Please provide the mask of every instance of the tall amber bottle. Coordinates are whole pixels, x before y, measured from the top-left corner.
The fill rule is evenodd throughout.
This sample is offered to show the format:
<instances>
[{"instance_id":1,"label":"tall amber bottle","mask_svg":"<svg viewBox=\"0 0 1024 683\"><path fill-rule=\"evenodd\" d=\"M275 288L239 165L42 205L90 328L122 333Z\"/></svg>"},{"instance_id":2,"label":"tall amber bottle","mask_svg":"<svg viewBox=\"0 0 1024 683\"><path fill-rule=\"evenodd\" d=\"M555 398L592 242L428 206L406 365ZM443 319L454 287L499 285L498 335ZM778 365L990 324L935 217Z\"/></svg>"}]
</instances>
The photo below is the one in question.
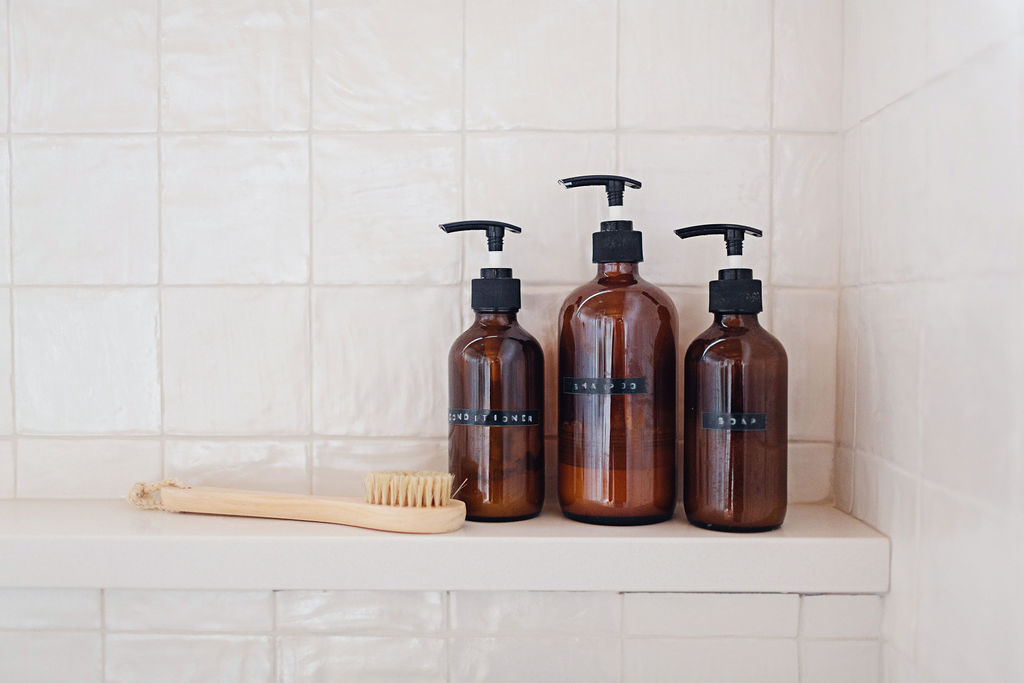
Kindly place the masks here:
<instances>
[{"instance_id":1,"label":"tall amber bottle","mask_svg":"<svg viewBox=\"0 0 1024 683\"><path fill-rule=\"evenodd\" d=\"M761 230L732 224L712 224L679 229L675 233L683 238L705 235L725 235L731 267L719 271L719 280L710 282L710 310L714 315L713 324L690 344L684 360L684 507L688 520L694 525L715 530L741 532L764 531L779 527L785 518L787 501L787 356L780 342L761 326L757 316L762 310L761 281L753 279L752 270L739 267L744 233L760 237Z\"/></svg>"},{"instance_id":2,"label":"tall amber bottle","mask_svg":"<svg viewBox=\"0 0 1024 683\"><path fill-rule=\"evenodd\" d=\"M619 176L582 176L559 181L568 188L601 184L606 188L612 219L601 223L601 231L593 234L593 260L597 265L597 277L570 293L559 313L559 497L564 515L574 520L605 525L632 525L659 522L672 517L675 503L676 386L676 346L677 324L674 304L662 290L639 277L638 263L643 260L641 233L620 217L624 187L640 188L640 182Z\"/></svg>"},{"instance_id":3,"label":"tall amber bottle","mask_svg":"<svg viewBox=\"0 0 1024 683\"><path fill-rule=\"evenodd\" d=\"M521 305L520 282L509 268L481 268L481 277L472 281L471 303L476 319L454 342L449 353L449 468L457 488L456 497L467 505L467 519L478 521L516 521L536 516L542 508L544 494L543 381L543 356L541 346L516 320ZM517 226L495 221L465 221L440 225L444 231L486 230L489 251L493 256L502 251L504 231L521 232Z\"/></svg>"}]
</instances>

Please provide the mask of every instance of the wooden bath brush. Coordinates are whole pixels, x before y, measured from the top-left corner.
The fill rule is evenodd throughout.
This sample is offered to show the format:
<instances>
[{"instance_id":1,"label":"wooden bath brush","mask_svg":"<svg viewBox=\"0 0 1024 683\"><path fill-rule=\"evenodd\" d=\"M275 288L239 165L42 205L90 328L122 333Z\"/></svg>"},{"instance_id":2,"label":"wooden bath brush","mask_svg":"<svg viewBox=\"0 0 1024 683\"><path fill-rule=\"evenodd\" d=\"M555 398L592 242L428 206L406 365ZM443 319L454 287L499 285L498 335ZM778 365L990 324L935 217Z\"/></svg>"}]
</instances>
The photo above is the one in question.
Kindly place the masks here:
<instances>
[{"instance_id":1,"label":"wooden bath brush","mask_svg":"<svg viewBox=\"0 0 1024 683\"><path fill-rule=\"evenodd\" d=\"M388 531L412 533L446 533L460 528L465 521L466 510L464 502L452 498L452 474L432 472L390 471L370 473L366 476L366 499L306 495L197 486L193 488L174 478L152 483L136 482L129 494L128 501L139 508L170 511L324 522Z\"/></svg>"}]
</instances>

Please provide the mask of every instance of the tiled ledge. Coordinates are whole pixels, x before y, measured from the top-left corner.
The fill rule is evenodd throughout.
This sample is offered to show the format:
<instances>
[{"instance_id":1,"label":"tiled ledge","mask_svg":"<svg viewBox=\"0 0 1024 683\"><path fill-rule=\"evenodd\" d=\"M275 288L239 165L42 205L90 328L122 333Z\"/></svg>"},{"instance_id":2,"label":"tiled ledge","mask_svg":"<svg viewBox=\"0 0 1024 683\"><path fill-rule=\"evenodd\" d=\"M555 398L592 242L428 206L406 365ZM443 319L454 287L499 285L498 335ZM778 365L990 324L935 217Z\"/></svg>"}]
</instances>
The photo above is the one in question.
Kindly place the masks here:
<instances>
[{"instance_id":1,"label":"tiled ledge","mask_svg":"<svg viewBox=\"0 0 1024 683\"><path fill-rule=\"evenodd\" d=\"M786 523L781 530L757 535L726 534L699 530L678 519L646 527L598 527L571 522L552 510L534 520L508 524L467 523L463 529L449 535L421 536L383 533L326 524L206 516L135 510L123 501L0 500L0 586L36 587L268 589L566 590L717 592L881 593L888 589L889 540L859 521L833 508L819 505L790 505Z\"/></svg>"}]
</instances>

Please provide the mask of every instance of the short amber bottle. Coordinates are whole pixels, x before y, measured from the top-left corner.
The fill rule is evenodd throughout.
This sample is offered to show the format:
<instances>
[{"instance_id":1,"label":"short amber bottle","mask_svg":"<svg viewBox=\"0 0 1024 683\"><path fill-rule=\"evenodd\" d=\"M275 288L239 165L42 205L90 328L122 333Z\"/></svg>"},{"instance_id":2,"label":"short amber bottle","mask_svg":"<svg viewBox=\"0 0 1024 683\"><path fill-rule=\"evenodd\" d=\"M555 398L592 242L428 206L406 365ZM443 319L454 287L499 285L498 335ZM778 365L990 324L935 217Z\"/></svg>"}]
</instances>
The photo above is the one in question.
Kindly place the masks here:
<instances>
[{"instance_id":1,"label":"short amber bottle","mask_svg":"<svg viewBox=\"0 0 1024 683\"><path fill-rule=\"evenodd\" d=\"M476 319L454 342L449 353L449 470L454 476L455 495L467 505L467 519L475 521L517 521L538 515L544 499L543 354L539 343L516 321L520 303L520 281L513 278L511 268L482 268L481 278L472 280L472 304ZM491 221L467 221L442 225L446 231L487 229L491 251L501 251L500 230L520 231L515 226Z\"/></svg>"},{"instance_id":2,"label":"short amber bottle","mask_svg":"<svg viewBox=\"0 0 1024 683\"><path fill-rule=\"evenodd\" d=\"M779 527L785 519L787 503L787 354L779 341L760 325L757 314L762 310L761 285L749 269L736 267L719 270L719 280L711 282L710 310L714 315L713 324L690 344L684 360L684 404L683 503L688 520L696 526L723 531L744 532L765 531ZM732 258L740 256L743 231L760 236L760 230L732 225L711 225L677 230L681 237L725 233Z\"/></svg>"},{"instance_id":3,"label":"short amber bottle","mask_svg":"<svg viewBox=\"0 0 1024 683\"><path fill-rule=\"evenodd\" d=\"M600 232L594 234L594 261L597 265L597 276L568 295L559 314L559 466L558 471L559 497L564 515L574 520L605 525L637 525L663 521L671 517L675 508L676 390L676 318L674 302L660 289L640 277L638 264L642 259L641 234L625 219L602 222ZM561 181L568 186L605 184L611 206L621 205L623 186L640 187L638 182L616 176L585 176Z\"/></svg>"}]
</instances>

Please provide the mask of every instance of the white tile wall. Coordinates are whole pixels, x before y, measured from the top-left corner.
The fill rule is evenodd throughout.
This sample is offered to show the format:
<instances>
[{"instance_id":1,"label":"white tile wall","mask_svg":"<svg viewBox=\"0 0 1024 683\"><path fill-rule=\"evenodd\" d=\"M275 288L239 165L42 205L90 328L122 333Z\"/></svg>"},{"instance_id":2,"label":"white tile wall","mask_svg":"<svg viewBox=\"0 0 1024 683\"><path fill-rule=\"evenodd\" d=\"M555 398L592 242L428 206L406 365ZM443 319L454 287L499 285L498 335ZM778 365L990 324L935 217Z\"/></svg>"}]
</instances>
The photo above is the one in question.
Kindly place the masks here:
<instances>
[{"instance_id":1,"label":"white tile wall","mask_svg":"<svg viewBox=\"0 0 1024 683\"><path fill-rule=\"evenodd\" d=\"M421 682L445 680L445 642L440 638L411 637L314 636L285 636L277 640L277 680L283 683L299 683L305 681L325 681L342 680L351 676L356 680L371 683L387 681L406 681Z\"/></svg>"},{"instance_id":2,"label":"white tile wall","mask_svg":"<svg viewBox=\"0 0 1024 683\"><path fill-rule=\"evenodd\" d=\"M160 479L161 461L160 442L154 439L117 440L113 439L43 439L19 439L17 443L18 463L17 496L29 498L117 498L125 496L134 482Z\"/></svg>"},{"instance_id":3,"label":"white tile wall","mask_svg":"<svg viewBox=\"0 0 1024 683\"><path fill-rule=\"evenodd\" d=\"M61 683L70 679L84 683L98 683L103 680L103 646L101 633L95 632L61 631L0 631L0 680L11 681L31 681L35 683Z\"/></svg>"},{"instance_id":4,"label":"white tile wall","mask_svg":"<svg viewBox=\"0 0 1024 683\"><path fill-rule=\"evenodd\" d=\"M793 637L797 634L800 600L798 595L773 594L743 595L637 593L624 595L623 628L627 635L638 635L709 638L714 637Z\"/></svg>"},{"instance_id":5,"label":"white tile wall","mask_svg":"<svg viewBox=\"0 0 1024 683\"><path fill-rule=\"evenodd\" d=\"M273 656L271 639L260 636L216 635L206 636L158 634L110 634L105 637L105 680L109 683L133 683L142 677L154 683L173 683L184 680L204 680L271 681Z\"/></svg>"},{"instance_id":6,"label":"white tile wall","mask_svg":"<svg viewBox=\"0 0 1024 683\"><path fill-rule=\"evenodd\" d=\"M106 590L104 600L104 623L106 628L113 631L208 631L215 632L266 631L273 628L273 609L271 593L263 591L134 590Z\"/></svg>"},{"instance_id":7,"label":"white tile wall","mask_svg":"<svg viewBox=\"0 0 1024 683\"><path fill-rule=\"evenodd\" d=\"M4 441L0 443L0 498L9 498L14 496L15 490L15 461L13 449L11 442Z\"/></svg>"},{"instance_id":8,"label":"white tile wall","mask_svg":"<svg viewBox=\"0 0 1024 683\"><path fill-rule=\"evenodd\" d=\"M684 640L654 638L650 639L626 639L623 651L623 680L652 683L680 681L681 677L709 683L737 683L741 681L758 681L764 683L789 683L799 680L797 641L789 639L705 638Z\"/></svg>"},{"instance_id":9,"label":"white tile wall","mask_svg":"<svg viewBox=\"0 0 1024 683\"><path fill-rule=\"evenodd\" d=\"M310 493L310 444L299 441L241 441L167 440L164 447L165 476L179 478L191 485L207 485L255 490L272 490L299 493Z\"/></svg>"},{"instance_id":10,"label":"white tile wall","mask_svg":"<svg viewBox=\"0 0 1024 683\"><path fill-rule=\"evenodd\" d=\"M99 590L85 589L8 589L0 589L0 629L98 629L101 625L101 595Z\"/></svg>"}]
</instances>

